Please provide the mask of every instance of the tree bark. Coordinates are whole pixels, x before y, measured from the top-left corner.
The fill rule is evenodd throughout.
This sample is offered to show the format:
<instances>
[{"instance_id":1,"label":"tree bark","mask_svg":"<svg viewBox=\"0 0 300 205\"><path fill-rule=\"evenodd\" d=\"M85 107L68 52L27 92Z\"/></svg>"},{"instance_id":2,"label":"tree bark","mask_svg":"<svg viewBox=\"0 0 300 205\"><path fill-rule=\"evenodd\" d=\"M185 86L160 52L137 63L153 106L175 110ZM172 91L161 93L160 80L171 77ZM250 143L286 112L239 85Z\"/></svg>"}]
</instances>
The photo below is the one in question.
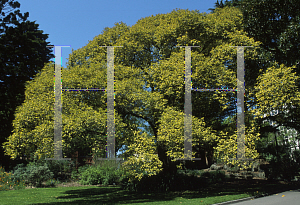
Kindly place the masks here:
<instances>
[{"instance_id":1,"label":"tree bark","mask_svg":"<svg viewBox=\"0 0 300 205\"><path fill-rule=\"evenodd\" d=\"M163 170L162 171L164 176L169 174L172 175L176 174L177 170L176 163L178 162L172 162L170 157L168 157L166 153L166 149L162 142L157 142L158 144L158 156L160 160L163 164L162 166Z\"/></svg>"}]
</instances>

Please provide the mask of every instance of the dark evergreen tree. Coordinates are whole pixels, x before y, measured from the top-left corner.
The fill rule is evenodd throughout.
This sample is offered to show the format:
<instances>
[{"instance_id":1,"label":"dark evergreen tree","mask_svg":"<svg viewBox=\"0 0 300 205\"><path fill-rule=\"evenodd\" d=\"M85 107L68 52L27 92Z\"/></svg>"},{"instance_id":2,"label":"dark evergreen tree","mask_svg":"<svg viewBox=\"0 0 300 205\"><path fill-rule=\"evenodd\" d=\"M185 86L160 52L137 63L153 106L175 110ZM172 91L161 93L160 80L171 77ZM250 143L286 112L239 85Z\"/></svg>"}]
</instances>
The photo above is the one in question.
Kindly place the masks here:
<instances>
[{"instance_id":1,"label":"dark evergreen tree","mask_svg":"<svg viewBox=\"0 0 300 205\"><path fill-rule=\"evenodd\" d=\"M45 42L49 35L43 33L38 27L39 25L34 22L26 21L29 14L28 12L22 15L19 10L14 10L20 7L19 3L14 1L2 0L0 3L0 11L3 18L0 18L0 98L0 144L6 141L12 130L12 123L17 106L21 105L25 98L25 83L28 81L43 68L44 64L54 57L51 53L51 49L46 47L49 43ZM0 150L0 163L8 170L10 165L14 165L8 156L4 156L4 151L1 145Z\"/></svg>"}]
</instances>

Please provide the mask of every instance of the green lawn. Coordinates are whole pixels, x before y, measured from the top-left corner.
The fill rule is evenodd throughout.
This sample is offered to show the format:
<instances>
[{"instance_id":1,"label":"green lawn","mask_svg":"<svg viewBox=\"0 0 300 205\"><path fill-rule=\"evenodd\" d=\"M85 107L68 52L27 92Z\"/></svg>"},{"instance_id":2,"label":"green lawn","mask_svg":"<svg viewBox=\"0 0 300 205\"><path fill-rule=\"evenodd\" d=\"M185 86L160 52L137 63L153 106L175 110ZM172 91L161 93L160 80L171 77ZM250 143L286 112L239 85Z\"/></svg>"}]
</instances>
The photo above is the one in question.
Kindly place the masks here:
<instances>
[{"instance_id":1,"label":"green lawn","mask_svg":"<svg viewBox=\"0 0 300 205\"><path fill-rule=\"evenodd\" d=\"M284 183L275 181L257 180L234 180L234 181L217 184L212 185L199 191L172 192L166 193L147 193L143 194L126 191L117 186L111 187L90 186L76 187L37 188L31 189L0 191L0 205L39 204L57 205L60 204L78 204L82 205L95 204L164 204L212 204L242 198L268 193L272 194L287 190L300 188L300 183Z\"/></svg>"},{"instance_id":2,"label":"green lawn","mask_svg":"<svg viewBox=\"0 0 300 205\"><path fill-rule=\"evenodd\" d=\"M249 194L235 193L220 193L198 192L174 193L160 194L156 193L148 194L139 194L121 190L119 187L104 187L91 186L87 187L70 187L48 188L41 188L5 191L0 192L0 205L39 204L76 204L80 205L95 204L145 204L143 203L152 204L211 204L246 197L250 196Z\"/></svg>"}]
</instances>

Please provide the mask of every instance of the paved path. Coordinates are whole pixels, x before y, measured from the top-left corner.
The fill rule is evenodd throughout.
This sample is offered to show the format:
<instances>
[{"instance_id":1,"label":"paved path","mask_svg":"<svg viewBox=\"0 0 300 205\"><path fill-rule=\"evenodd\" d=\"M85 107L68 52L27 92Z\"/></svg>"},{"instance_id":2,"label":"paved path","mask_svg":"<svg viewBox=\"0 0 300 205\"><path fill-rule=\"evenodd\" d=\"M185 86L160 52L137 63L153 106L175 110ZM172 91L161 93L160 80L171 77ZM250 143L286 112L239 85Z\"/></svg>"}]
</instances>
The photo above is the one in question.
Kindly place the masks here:
<instances>
[{"instance_id":1,"label":"paved path","mask_svg":"<svg viewBox=\"0 0 300 205\"><path fill-rule=\"evenodd\" d=\"M296 190L292 190L276 194L264 197L254 199L245 201L228 203L228 202L223 204L227 204L246 205L300 205L300 189Z\"/></svg>"}]
</instances>

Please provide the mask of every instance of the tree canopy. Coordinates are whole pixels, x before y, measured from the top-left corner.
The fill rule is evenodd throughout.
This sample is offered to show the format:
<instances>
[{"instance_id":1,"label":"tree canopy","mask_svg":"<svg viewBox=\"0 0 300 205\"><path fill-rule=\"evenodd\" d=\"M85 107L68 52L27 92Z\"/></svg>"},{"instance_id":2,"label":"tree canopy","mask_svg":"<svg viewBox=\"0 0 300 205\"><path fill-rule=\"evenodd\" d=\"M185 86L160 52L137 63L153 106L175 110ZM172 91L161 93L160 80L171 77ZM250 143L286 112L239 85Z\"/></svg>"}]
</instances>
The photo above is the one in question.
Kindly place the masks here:
<instances>
[{"instance_id":1,"label":"tree canopy","mask_svg":"<svg viewBox=\"0 0 300 205\"><path fill-rule=\"evenodd\" d=\"M183 158L184 140L184 97L185 87L184 83L185 61L184 49L175 46L202 46L192 49L192 88L236 88L237 77L236 48L229 46L254 46L253 49L245 49L245 61L257 60L257 51L260 44L247 36L242 27L243 14L236 8L215 9L213 14L200 13L196 11L182 10L174 10L170 13L142 18L134 25L130 27L121 22L111 28L107 28L84 47L73 51L69 58L67 67L62 69L62 88L106 88L106 48L100 47L104 45L124 47L115 48L115 98L116 152L124 145L128 148L123 156L127 160L123 165L128 168L134 167L132 175L138 179L146 172L150 175L162 171L170 173L183 165L175 158ZM53 80L54 64L49 63L43 69L26 87L26 98L23 104L17 109L13 133L4 145L7 154L14 158L30 153L40 157L53 157L53 102ZM72 92L64 91L62 95L63 103L63 151L65 157L80 148L84 155L94 147L94 151L100 153L105 143L106 109L106 92ZM235 92L200 92L192 91L193 131L193 152L194 156L201 149L214 150L215 157L226 162L238 163L229 159L236 157L236 133L229 134L222 132L219 127L222 123L223 117L236 108L233 100L236 96ZM246 158L257 158L258 154L254 145L259 138L258 131L250 121L246 123L245 148ZM251 95L251 90L247 88L247 82L252 74L250 70L245 74L246 86L246 98ZM144 132L139 128L141 121L149 123L148 132ZM138 153L138 158L132 155Z\"/></svg>"},{"instance_id":2,"label":"tree canopy","mask_svg":"<svg viewBox=\"0 0 300 205\"><path fill-rule=\"evenodd\" d=\"M263 57L268 61L263 61L259 60L256 64L257 70L262 70L259 74L265 73L265 80L266 80L266 76L270 77L269 82L274 80L273 76L266 73L267 72L273 73L278 71L278 69L285 69L289 67L296 72L296 76L299 76L299 31L300 21L299 14L300 8L297 0L262 0L226 0L225 2L221 1L216 1L215 8L234 7L240 9L243 14L243 27L248 36L253 38L257 41L261 42L261 50L258 55ZM280 117L273 117L264 112L265 116L260 114L260 118L256 118L258 124L261 125L264 120L271 120L275 122L280 126L284 124L296 129L297 131L297 123L299 119L298 109L295 101L294 105L284 110L289 112L290 117L279 120ZM268 132L276 132L276 128L270 126L261 127L261 134ZM277 88L273 86L264 89L263 83L260 87L262 89L258 95L261 96L262 90L268 90L268 92L277 92ZM258 75L253 78L252 89L255 90L253 86L258 84ZM254 97L255 100L250 103L254 106L251 107L258 106L257 97ZM265 69L269 67L275 69L277 69L273 71ZM295 123L289 122L292 117ZM292 81L296 80L294 77ZM269 103L270 101L262 103ZM290 69L289 72L293 72ZM282 77L282 75L276 77ZM288 98L293 96L286 97Z\"/></svg>"}]
</instances>

